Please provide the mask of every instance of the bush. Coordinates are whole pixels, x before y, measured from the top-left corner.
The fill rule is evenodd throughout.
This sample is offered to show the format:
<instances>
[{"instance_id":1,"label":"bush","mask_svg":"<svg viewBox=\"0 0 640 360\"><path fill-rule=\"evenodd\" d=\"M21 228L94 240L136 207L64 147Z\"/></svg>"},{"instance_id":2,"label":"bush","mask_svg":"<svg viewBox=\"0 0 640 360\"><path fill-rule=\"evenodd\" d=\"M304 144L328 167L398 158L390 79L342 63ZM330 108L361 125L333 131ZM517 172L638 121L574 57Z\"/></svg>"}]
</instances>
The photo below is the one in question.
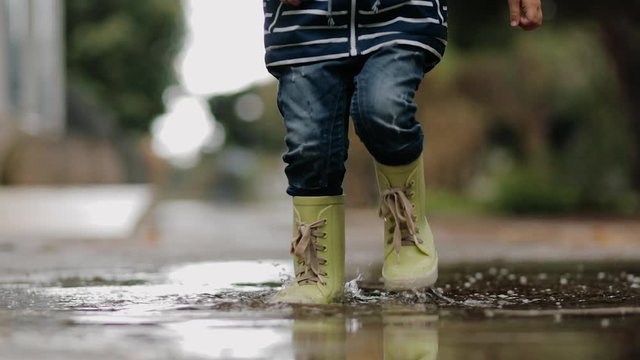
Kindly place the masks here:
<instances>
[{"instance_id":1,"label":"bush","mask_svg":"<svg viewBox=\"0 0 640 360\"><path fill-rule=\"evenodd\" d=\"M577 210L579 203L579 194L577 190L569 186L561 184L553 179L543 175L541 171L525 167L518 167L507 172L497 179L497 185L495 197L492 203L497 210L504 212L519 214L555 214Z\"/></svg>"}]
</instances>

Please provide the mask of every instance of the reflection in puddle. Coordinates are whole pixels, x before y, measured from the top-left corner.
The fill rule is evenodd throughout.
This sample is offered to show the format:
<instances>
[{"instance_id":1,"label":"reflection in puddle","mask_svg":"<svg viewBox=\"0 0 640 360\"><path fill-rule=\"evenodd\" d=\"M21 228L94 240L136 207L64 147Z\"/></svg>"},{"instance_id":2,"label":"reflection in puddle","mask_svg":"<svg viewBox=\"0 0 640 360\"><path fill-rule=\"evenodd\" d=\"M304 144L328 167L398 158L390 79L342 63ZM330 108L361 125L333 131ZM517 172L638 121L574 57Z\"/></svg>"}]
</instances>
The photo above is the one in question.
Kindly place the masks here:
<instances>
[{"instance_id":1,"label":"reflection in puddle","mask_svg":"<svg viewBox=\"0 0 640 360\"><path fill-rule=\"evenodd\" d=\"M437 358L438 342L437 316L383 311L380 315L362 318L309 317L306 311L295 311L292 320L280 320L276 319L258 320L235 319L231 320L194 320L165 324L164 327L177 333L176 341L184 353L214 359L220 358L247 359L263 358L268 359L418 359L430 360Z\"/></svg>"},{"instance_id":2,"label":"reflection in puddle","mask_svg":"<svg viewBox=\"0 0 640 360\"><path fill-rule=\"evenodd\" d=\"M200 356L208 358L223 358L246 359L267 358L271 359L278 358L292 358L290 351L291 347L288 343L289 333L285 327L290 322L283 320L255 321L249 322L245 321L221 320L192 320L188 321L168 324L164 326L177 333L177 341L182 351L187 354Z\"/></svg>"},{"instance_id":3,"label":"reflection in puddle","mask_svg":"<svg viewBox=\"0 0 640 360\"><path fill-rule=\"evenodd\" d=\"M204 292L214 289L220 289L229 288L240 285L253 285L266 284L271 287L278 286L292 270L290 262L276 261L248 262L249 261L238 261L234 262L225 262L192 264L175 268L169 271L167 276L170 283L190 288L192 290L204 290Z\"/></svg>"},{"instance_id":4,"label":"reflection in puddle","mask_svg":"<svg viewBox=\"0 0 640 360\"><path fill-rule=\"evenodd\" d=\"M262 302L263 297L275 287L280 286L291 266L276 262L239 262L232 262L191 264L167 269L161 277L150 274L136 274L136 281L123 279L114 280L101 278L100 282L75 276L49 282L55 286L43 288L44 294L56 300L56 308L90 311L104 310L134 311L142 306L163 310L167 307L210 305L223 303L230 305L235 303Z\"/></svg>"},{"instance_id":5,"label":"reflection in puddle","mask_svg":"<svg viewBox=\"0 0 640 360\"><path fill-rule=\"evenodd\" d=\"M321 306L266 305L265 299L272 295L290 269L287 262L265 261L190 264L154 273L132 273L127 276L65 276L63 282L59 277L34 284L0 284L0 304L12 305L0 308L0 359L12 348L20 353L23 343L43 343L54 334L57 341L73 344L81 332L99 338L103 349L115 348L118 355L137 348L139 353L153 344L161 344L171 355L163 358L231 359L443 359L494 358L498 353L504 358L522 357L523 352L534 358L560 357L564 359L600 358L638 359L640 336L640 292L638 288L640 268L639 264L605 264L540 266L493 264L442 268L438 288L425 291L385 292L377 283L367 283L359 278L347 283L343 303ZM86 354L70 353L59 358L82 359ZM29 341L17 342L16 331ZM159 358L136 354L128 358ZM109 358L107 349L103 358Z\"/></svg>"},{"instance_id":6,"label":"reflection in puddle","mask_svg":"<svg viewBox=\"0 0 640 360\"><path fill-rule=\"evenodd\" d=\"M606 264L547 264L543 266L520 264L500 265L485 264L443 267L437 288L422 291L388 292L381 288L381 284L364 280L360 276L346 283L344 300L340 304L352 312L367 312L378 306L393 305L411 306L422 305L428 307L433 314L443 309L532 310L589 309L597 307L636 307L640 291L640 264ZM73 310L107 309L124 310L136 305L147 305L163 309L167 306L181 309L240 310L266 310L264 299L274 292L291 271L289 261L229 262L190 264L166 269L157 273L138 273L113 276L91 274L85 277L75 274L49 279L42 275L34 274L35 283L0 281L0 291L14 297L9 289L19 286L27 292L41 292L53 302L47 305L52 309Z\"/></svg>"}]
</instances>

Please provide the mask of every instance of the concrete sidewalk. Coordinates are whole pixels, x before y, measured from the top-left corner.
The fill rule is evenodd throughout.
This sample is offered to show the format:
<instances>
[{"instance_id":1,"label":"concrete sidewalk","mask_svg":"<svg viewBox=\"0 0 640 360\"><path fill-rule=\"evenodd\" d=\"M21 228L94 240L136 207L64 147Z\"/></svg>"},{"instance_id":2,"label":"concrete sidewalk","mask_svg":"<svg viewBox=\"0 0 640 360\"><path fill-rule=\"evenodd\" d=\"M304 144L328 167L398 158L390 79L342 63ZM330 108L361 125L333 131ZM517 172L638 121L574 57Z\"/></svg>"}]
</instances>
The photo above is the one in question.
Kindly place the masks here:
<instances>
[{"instance_id":1,"label":"concrete sidewalk","mask_svg":"<svg viewBox=\"0 0 640 360\"><path fill-rule=\"evenodd\" d=\"M89 186L28 186L0 187L0 239L7 238L88 239L115 239L130 238L141 220L153 203L153 191L149 185L93 185Z\"/></svg>"},{"instance_id":2,"label":"concrete sidewalk","mask_svg":"<svg viewBox=\"0 0 640 360\"><path fill-rule=\"evenodd\" d=\"M64 238L43 236L14 237L9 234L0 235L0 271L17 272L59 268L80 269L95 267L155 267L173 264L207 261L234 260L287 259L291 234L291 210L288 202L279 202L238 205L216 205L191 201L168 201L160 204L134 237L118 239L94 237L90 239L82 233ZM513 218L446 216L432 216L430 220L435 234L442 264L463 262L508 261L616 260L640 259L640 220L525 219ZM350 273L365 272L380 265L382 252L381 223L373 209L347 209L347 260Z\"/></svg>"}]
</instances>

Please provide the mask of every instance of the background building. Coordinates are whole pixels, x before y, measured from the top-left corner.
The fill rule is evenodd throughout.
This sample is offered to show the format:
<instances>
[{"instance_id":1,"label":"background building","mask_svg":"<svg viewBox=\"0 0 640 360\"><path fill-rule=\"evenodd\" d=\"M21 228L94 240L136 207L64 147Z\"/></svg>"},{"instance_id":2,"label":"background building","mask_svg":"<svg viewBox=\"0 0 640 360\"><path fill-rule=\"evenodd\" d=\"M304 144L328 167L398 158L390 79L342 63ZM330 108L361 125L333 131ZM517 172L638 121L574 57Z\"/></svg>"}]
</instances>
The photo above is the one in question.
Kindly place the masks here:
<instances>
[{"instance_id":1,"label":"background building","mask_svg":"<svg viewBox=\"0 0 640 360\"><path fill-rule=\"evenodd\" d=\"M0 125L4 134L11 129L23 131L30 134L60 136L65 130L65 105L62 18L62 2L58 0L0 0Z\"/></svg>"}]
</instances>

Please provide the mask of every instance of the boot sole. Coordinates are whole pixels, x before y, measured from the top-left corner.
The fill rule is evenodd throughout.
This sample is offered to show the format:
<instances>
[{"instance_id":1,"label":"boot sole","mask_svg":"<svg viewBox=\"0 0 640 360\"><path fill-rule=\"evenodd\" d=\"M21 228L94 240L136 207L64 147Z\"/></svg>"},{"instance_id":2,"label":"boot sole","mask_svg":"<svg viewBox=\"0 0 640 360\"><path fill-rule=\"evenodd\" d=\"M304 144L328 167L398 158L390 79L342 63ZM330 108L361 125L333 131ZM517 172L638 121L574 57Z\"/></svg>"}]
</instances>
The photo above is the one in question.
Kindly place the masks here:
<instances>
[{"instance_id":1,"label":"boot sole","mask_svg":"<svg viewBox=\"0 0 640 360\"><path fill-rule=\"evenodd\" d=\"M414 290L432 287L436 283L438 276L438 268L436 267L435 269L428 273L424 276L418 277L395 279L389 279L383 278L384 284L385 289L391 291Z\"/></svg>"}]
</instances>

